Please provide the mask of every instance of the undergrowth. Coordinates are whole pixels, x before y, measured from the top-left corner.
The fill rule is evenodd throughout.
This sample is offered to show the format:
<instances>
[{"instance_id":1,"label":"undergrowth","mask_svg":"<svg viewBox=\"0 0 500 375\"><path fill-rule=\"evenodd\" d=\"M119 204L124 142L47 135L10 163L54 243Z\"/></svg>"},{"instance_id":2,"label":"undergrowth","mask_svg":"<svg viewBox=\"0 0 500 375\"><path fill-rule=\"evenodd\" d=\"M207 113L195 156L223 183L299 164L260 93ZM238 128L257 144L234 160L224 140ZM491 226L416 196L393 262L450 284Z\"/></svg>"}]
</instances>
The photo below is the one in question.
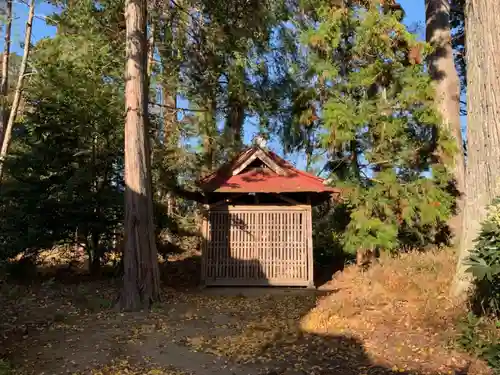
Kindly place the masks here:
<instances>
[{"instance_id":1,"label":"undergrowth","mask_svg":"<svg viewBox=\"0 0 500 375\"><path fill-rule=\"evenodd\" d=\"M482 223L479 235L475 242L475 245L466 263L469 267L467 271L473 275L475 287L471 302L474 313L482 315L491 315L500 317L500 200L497 198L489 208L487 217Z\"/></svg>"},{"instance_id":2,"label":"undergrowth","mask_svg":"<svg viewBox=\"0 0 500 375\"><path fill-rule=\"evenodd\" d=\"M0 359L0 375L12 375L12 369L9 362L3 359Z\"/></svg>"},{"instance_id":3,"label":"undergrowth","mask_svg":"<svg viewBox=\"0 0 500 375\"><path fill-rule=\"evenodd\" d=\"M493 320L482 317L478 317L471 312L460 322L459 326L461 333L457 341L460 348L487 362L495 374L500 374L500 320Z\"/></svg>"},{"instance_id":4,"label":"undergrowth","mask_svg":"<svg viewBox=\"0 0 500 375\"><path fill-rule=\"evenodd\" d=\"M456 307L448 297L449 283L455 270L455 256L452 251L443 250L424 253L414 252L406 253L396 257L386 255L382 256L379 263L375 264L365 272L360 272L358 268L354 266L348 267L335 278L333 286L340 291L326 298L319 304L317 312L335 311L338 315L346 318L361 315L366 311L398 311L398 314L379 315L377 319L385 322L390 321L417 326L426 326L439 325L456 317L457 313ZM405 317L409 318L405 323L401 320Z\"/></svg>"},{"instance_id":5,"label":"undergrowth","mask_svg":"<svg viewBox=\"0 0 500 375\"><path fill-rule=\"evenodd\" d=\"M450 348L449 343L461 334L457 324L467 312L465 305L457 305L449 296L450 283L454 275L456 264L456 256L453 250L446 249L427 252L409 252L396 257L385 255L365 272L361 272L357 267L348 267L334 279L332 285L336 292L322 299L314 309L302 319L301 325L304 331L327 335L349 333L361 339L372 356L401 367L419 365L421 370L432 371L438 368L467 367L467 363L471 362L474 369L469 370L470 375L488 373L483 362L470 352L466 353L462 350Z\"/></svg>"},{"instance_id":6,"label":"undergrowth","mask_svg":"<svg viewBox=\"0 0 500 375\"><path fill-rule=\"evenodd\" d=\"M482 223L479 235L475 242L475 246L466 262L469 267L467 271L472 274L474 281L474 288L471 294L471 311L460 324L461 334L458 341L460 347L486 361L496 374L500 374L500 199L495 199L488 209L488 215Z\"/></svg>"}]
</instances>

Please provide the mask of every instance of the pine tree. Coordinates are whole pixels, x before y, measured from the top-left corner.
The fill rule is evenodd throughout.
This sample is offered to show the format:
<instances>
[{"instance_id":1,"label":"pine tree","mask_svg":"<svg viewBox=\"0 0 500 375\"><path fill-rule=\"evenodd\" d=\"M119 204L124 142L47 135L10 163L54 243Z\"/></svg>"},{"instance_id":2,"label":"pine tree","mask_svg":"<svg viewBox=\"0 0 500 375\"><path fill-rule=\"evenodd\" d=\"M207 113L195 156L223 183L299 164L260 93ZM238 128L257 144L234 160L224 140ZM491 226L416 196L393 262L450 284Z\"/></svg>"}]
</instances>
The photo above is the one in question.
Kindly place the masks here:
<instances>
[{"instance_id":1,"label":"pine tree","mask_svg":"<svg viewBox=\"0 0 500 375\"><path fill-rule=\"evenodd\" d=\"M34 48L31 64L36 71L25 91L27 112L14 131L11 156L7 161L6 179L2 187L1 202L2 213L0 242L2 255L13 255L26 249L34 251L60 243L73 243L76 230L80 233L79 241L87 251L94 271L98 267L103 249L109 247L113 236L122 227L123 209L123 124L121 120L123 109L122 59L114 53L112 48L94 28L86 28L78 33L71 33L68 27L54 38L42 40ZM64 11L60 18L62 23L70 19L76 22L75 13Z\"/></svg>"},{"instance_id":2,"label":"pine tree","mask_svg":"<svg viewBox=\"0 0 500 375\"><path fill-rule=\"evenodd\" d=\"M455 148L448 132L440 125L434 109L434 98L430 80L422 67L420 53L424 48L400 21L401 13L397 10L388 10L375 3L367 2L364 7L354 3L350 6L332 6L326 3L317 7L307 35L310 54L309 67L312 74L310 84L320 95L321 100L310 99L308 108L315 107L320 119L321 146L329 153L330 181L344 188L351 219L343 236L343 244L347 251L355 252L361 249L396 249L410 239L414 247L433 241L435 232L450 215L454 198L446 191L451 177L444 166L451 161Z\"/></svg>"}]
</instances>

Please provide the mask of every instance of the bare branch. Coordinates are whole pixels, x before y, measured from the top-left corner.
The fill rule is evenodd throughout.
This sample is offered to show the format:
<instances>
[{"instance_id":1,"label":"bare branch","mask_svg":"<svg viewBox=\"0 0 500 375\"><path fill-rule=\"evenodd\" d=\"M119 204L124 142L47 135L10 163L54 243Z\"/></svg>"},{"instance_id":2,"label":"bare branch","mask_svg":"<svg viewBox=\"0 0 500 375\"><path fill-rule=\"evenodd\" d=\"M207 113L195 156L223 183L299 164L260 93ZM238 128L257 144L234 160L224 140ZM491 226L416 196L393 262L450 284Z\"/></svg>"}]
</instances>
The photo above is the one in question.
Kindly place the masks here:
<instances>
[{"instance_id":1,"label":"bare branch","mask_svg":"<svg viewBox=\"0 0 500 375\"><path fill-rule=\"evenodd\" d=\"M12 129L16 118L20 103L26 69L30 50L31 38L35 5L35 0L31 0L28 17L26 24L26 27L24 43L24 50L14 97L11 109L0 153L0 183L2 179L5 161L12 136Z\"/></svg>"},{"instance_id":2,"label":"bare branch","mask_svg":"<svg viewBox=\"0 0 500 375\"><path fill-rule=\"evenodd\" d=\"M206 112L209 110L207 109L195 109L183 108L175 107L151 101L148 103L151 105L158 106L164 108L173 110L177 111L194 112Z\"/></svg>"}]
</instances>

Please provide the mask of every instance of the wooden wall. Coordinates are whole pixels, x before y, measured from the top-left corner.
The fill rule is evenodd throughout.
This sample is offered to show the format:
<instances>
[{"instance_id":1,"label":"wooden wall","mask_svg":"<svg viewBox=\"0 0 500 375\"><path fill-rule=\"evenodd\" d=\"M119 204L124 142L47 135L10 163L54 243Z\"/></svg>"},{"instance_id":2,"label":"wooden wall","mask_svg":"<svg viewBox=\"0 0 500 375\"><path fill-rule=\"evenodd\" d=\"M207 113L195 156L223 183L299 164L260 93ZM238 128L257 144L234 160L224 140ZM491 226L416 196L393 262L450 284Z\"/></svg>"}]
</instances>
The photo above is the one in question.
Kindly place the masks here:
<instances>
[{"instance_id":1,"label":"wooden wall","mask_svg":"<svg viewBox=\"0 0 500 375\"><path fill-rule=\"evenodd\" d=\"M271 285L294 286L313 286L311 205L222 205L207 211L203 228L204 240L202 262L202 275L205 285Z\"/></svg>"}]
</instances>

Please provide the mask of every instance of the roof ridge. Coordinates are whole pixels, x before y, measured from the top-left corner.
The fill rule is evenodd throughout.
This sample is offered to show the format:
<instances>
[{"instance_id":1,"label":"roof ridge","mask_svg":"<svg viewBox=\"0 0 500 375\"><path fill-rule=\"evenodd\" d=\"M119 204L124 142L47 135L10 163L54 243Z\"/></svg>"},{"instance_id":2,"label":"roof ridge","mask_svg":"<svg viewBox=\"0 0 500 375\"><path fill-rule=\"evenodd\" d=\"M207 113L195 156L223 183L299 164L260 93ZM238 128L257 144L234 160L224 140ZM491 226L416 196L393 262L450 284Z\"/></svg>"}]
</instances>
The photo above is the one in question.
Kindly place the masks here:
<instances>
[{"instance_id":1,"label":"roof ridge","mask_svg":"<svg viewBox=\"0 0 500 375\"><path fill-rule=\"evenodd\" d=\"M249 151L253 151L256 152L256 148L252 146L250 146L241 151L229 161L225 163L215 170L209 174L199 179L199 182L202 183L209 181L212 178L217 176L220 172L226 168L234 169L235 165L236 164L237 164L238 159L240 159L244 157L246 153L250 154L246 156L250 158L251 154Z\"/></svg>"},{"instance_id":2,"label":"roof ridge","mask_svg":"<svg viewBox=\"0 0 500 375\"><path fill-rule=\"evenodd\" d=\"M304 171L301 170L297 168L291 163L286 160L275 153L271 151L269 151L270 155L275 157L282 161L285 164L296 172L306 177L317 180L321 182L325 182L325 179L308 172Z\"/></svg>"}]
</instances>

